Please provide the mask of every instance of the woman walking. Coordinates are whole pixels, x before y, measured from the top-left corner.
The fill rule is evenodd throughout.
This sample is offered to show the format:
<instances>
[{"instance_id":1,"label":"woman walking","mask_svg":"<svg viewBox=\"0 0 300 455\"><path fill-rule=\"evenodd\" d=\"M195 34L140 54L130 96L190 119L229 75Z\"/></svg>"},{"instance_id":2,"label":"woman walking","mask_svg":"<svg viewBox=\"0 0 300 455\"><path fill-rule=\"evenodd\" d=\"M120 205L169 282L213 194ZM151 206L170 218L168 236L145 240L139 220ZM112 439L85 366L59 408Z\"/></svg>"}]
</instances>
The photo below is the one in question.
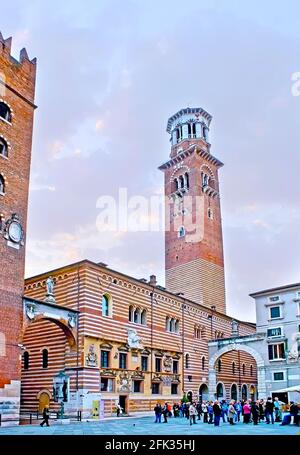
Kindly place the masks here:
<instances>
[{"instance_id":1,"label":"woman walking","mask_svg":"<svg viewBox=\"0 0 300 455\"><path fill-rule=\"evenodd\" d=\"M228 408L228 417L230 425L234 425L234 419L236 412L235 408L234 407L234 401L231 401Z\"/></svg>"},{"instance_id":2,"label":"woman walking","mask_svg":"<svg viewBox=\"0 0 300 455\"><path fill-rule=\"evenodd\" d=\"M250 421L251 412L251 408L248 401L246 401L243 407L244 423L248 424Z\"/></svg>"},{"instance_id":3,"label":"woman walking","mask_svg":"<svg viewBox=\"0 0 300 455\"><path fill-rule=\"evenodd\" d=\"M259 401L253 401L251 405L251 411L253 422L254 425L258 425L259 413Z\"/></svg>"}]
</instances>

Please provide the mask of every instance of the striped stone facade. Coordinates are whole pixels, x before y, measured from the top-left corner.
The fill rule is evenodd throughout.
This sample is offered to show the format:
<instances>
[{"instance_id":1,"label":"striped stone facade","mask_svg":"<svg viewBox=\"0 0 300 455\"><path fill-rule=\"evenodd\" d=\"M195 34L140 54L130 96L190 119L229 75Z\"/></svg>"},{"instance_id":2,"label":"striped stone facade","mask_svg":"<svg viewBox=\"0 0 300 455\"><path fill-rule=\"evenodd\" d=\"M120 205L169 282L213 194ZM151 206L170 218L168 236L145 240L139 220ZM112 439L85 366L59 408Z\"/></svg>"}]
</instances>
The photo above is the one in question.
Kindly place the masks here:
<instances>
[{"instance_id":1,"label":"striped stone facade","mask_svg":"<svg viewBox=\"0 0 300 455\"><path fill-rule=\"evenodd\" d=\"M231 336L231 318L216 311L212 312L203 306L171 293L158 286L138 280L90 261L84 261L25 280L25 296L42 301L46 294L45 281L50 274L55 280L55 297L57 305L79 311L79 319L76 352L70 352L65 334L55 323L42 319L31 323L24 333L24 344L29 354L29 368L25 370L23 358L22 377L22 410L37 410L42 392L49 393L51 407L58 409L60 403L53 400L53 382L61 372L68 378L68 399L64 406L67 411L83 410L85 416L98 418L99 414L108 416L115 412L115 403L121 400L128 413L151 411L156 401L178 402L184 393L192 392L193 399L198 397L200 387L208 384L208 339ZM224 383L228 395L232 382L238 382L237 373L230 373L232 359L224 357L223 369L218 374L218 379ZM248 373L252 360L241 354L241 362L246 364L247 371L241 380L249 387L256 384L255 366L251 378ZM256 330L253 324L239 322L240 335L252 333ZM129 321L132 311L145 311L143 323ZM128 329L140 337L140 346L129 346ZM45 348L49 353L47 369L42 366L42 353ZM103 296L107 297L109 307L108 316L103 315ZM107 351L108 363L104 366L101 351ZM142 356L147 358L147 368L142 367ZM120 365L120 358L126 356L126 365ZM134 381L140 381L140 389L135 389Z\"/></svg>"},{"instance_id":2,"label":"striped stone facade","mask_svg":"<svg viewBox=\"0 0 300 455\"><path fill-rule=\"evenodd\" d=\"M225 308L225 298L224 267L204 259L199 258L166 270L166 288L173 293L182 292L192 301L204 304L209 308L217 304L218 307Z\"/></svg>"}]
</instances>

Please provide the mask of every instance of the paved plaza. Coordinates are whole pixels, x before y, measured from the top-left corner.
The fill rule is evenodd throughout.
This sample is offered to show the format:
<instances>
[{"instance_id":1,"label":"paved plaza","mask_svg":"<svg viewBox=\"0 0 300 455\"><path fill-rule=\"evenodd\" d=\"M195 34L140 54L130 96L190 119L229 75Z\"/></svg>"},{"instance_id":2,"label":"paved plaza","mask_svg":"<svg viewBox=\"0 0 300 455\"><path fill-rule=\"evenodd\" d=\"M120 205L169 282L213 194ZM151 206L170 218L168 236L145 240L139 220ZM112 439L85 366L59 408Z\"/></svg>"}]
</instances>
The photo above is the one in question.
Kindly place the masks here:
<instances>
[{"instance_id":1,"label":"paved plaza","mask_svg":"<svg viewBox=\"0 0 300 455\"><path fill-rule=\"evenodd\" d=\"M190 426L188 420L184 418L170 418L168 423L155 424L153 417L149 417L109 419L95 422L73 422L67 425L57 425L53 421L50 427L41 427L37 424L31 425L12 427L4 427L0 428L0 435L30 435L131 435L201 435L300 435L300 428L292 425L282 426L278 423L272 424L261 423L258 425L238 423L231 427L228 423L222 423L218 429L212 425L199 422L195 425Z\"/></svg>"}]
</instances>

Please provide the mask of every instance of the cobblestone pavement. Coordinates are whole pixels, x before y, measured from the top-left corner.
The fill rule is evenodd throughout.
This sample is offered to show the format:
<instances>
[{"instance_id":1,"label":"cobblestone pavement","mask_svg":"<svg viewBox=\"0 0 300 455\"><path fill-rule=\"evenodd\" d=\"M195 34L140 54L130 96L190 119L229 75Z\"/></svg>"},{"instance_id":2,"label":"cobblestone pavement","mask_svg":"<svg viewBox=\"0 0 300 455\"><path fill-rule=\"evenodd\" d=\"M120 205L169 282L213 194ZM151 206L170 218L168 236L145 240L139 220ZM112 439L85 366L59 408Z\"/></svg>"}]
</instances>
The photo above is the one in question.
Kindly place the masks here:
<instances>
[{"instance_id":1,"label":"cobblestone pavement","mask_svg":"<svg viewBox=\"0 0 300 455\"><path fill-rule=\"evenodd\" d=\"M65 425L57 425L53 421L50 427L41 427L37 424L33 425L25 425L14 427L0 427L0 440L2 435L234 435L300 435L300 428L292 425L282 426L278 423L272 424L261 423L258 425L238 423L231 427L228 423L221 423L219 428L201 422L191 426L186 418L171 418L168 423L155 424L153 417L142 417L136 418L133 417L129 418L125 418L106 420L95 422L75 422Z\"/></svg>"}]
</instances>

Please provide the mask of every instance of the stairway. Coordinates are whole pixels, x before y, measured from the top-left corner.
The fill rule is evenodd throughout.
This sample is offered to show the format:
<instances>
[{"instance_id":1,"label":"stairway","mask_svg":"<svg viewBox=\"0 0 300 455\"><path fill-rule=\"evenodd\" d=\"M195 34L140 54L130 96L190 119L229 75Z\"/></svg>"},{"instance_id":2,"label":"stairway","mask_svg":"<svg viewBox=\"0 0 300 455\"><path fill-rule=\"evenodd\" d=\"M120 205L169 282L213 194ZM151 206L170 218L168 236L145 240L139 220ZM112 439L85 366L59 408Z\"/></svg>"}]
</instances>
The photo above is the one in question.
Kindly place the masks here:
<instances>
[{"instance_id":1,"label":"stairway","mask_svg":"<svg viewBox=\"0 0 300 455\"><path fill-rule=\"evenodd\" d=\"M0 388L0 405L1 425L2 427L7 426L19 425L20 409L20 381L16 381L12 380L9 384L7 384L2 388Z\"/></svg>"}]
</instances>

